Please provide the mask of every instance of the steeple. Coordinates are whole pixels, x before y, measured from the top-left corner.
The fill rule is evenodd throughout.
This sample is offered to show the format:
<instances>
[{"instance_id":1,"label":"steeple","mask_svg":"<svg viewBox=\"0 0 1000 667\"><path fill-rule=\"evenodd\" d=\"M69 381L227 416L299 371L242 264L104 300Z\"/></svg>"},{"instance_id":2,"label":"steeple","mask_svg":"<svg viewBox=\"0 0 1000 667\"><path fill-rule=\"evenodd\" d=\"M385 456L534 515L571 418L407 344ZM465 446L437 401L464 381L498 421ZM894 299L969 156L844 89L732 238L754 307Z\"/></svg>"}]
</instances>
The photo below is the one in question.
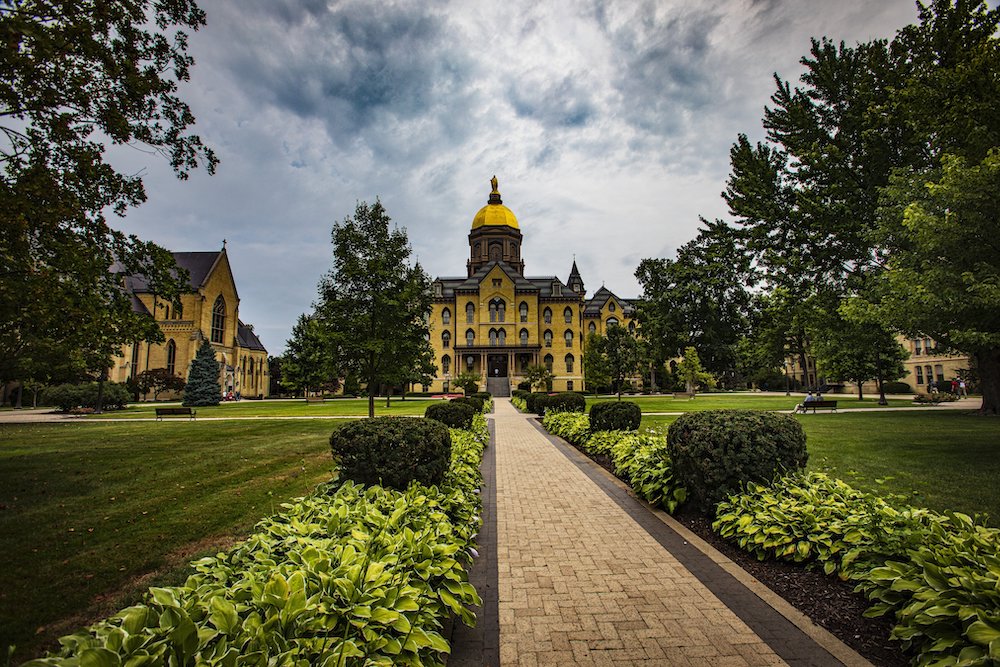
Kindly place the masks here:
<instances>
[{"instance_id":1,"label":"steeple","mask_svg":"<svg viewBox=\"0 0 1000 667\"><path fill-rule=\"evenodd\" d=\"M585 290L583 281L578 269L574 255L574 258L570 274L567 283L570 289L577 293L582 297L585 296Z\"/></svg>"},{"instance_id":2,"label":"steeple","mask_svg":"<svg viewBox=\"0 0 1000 667\"><path fill-rule=\"evenodd\" d=\"M523 276L524 263L520 253L522 237L516 217L510 209L503 205L498 186L498 181L495 175L489 180L492 187L487 204L480 209L473 219L471 232L469 236L470 250L470 259L467 264L468 275L472 276L478 269L490 262L504 262Z\"/></svg>"}]
</instances>

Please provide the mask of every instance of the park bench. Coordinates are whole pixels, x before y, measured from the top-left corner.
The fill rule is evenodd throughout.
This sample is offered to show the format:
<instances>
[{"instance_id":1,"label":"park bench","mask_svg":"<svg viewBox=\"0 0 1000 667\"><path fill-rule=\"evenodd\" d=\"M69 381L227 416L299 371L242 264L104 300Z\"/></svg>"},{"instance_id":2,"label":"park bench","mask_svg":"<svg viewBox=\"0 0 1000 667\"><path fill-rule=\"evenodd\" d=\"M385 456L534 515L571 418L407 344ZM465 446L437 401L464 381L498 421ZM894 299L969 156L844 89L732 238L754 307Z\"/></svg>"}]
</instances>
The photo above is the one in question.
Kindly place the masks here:
<instances>
[{"instance_id":1,"label":"park bench","mask_svg":"<svg viewBox=\"0 0 1000 667\"><path fill-rule=\"evenodd\" d=\"M192 420L194 420L196 416L196 412L189 407L155 407L156 420L160 421L165 416L187 416Z\"/></svg>"},{"instance_id":2,"label":"park bench","mask_svg":"<svg viewBox=\"0 0 1000 667\"><path fill-rule=\"evenodd\" d=\"M816 409L829 409L835 412L837 411L837 401L822 400L824 401L821 401L806 402L803 404L804 412L811 409L815 415Z\"/></svg>"}]
</instances>

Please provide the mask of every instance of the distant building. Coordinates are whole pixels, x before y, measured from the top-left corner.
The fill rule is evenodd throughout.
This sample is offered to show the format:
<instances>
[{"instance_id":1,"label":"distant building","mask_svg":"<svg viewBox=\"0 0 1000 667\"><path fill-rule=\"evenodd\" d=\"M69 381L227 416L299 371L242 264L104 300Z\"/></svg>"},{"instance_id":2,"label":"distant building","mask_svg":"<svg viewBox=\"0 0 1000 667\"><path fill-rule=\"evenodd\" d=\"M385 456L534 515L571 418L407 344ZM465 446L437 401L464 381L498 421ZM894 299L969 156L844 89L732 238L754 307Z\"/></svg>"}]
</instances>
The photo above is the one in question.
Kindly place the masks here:
<instances>
[{"instance_id":1,"label":"distant building","mask_svg":"<svg viewBox=\"0 0 1000 667\"><path fill-rule=\"evenodd\" d=\"M144 275L123 276L125 286L132 295L133 310L148 314L156 320L166 339L162 344L140 342L124 346L110 373L110 380L123 383L146 370L164 368L186 380L190 363L206 337L211 343L221 364L220 382L223 392L239 393L244 397L265 397L269 395L267 352L251 326L238 319L239 297L225 248L215 252L173 252L177 265L189 272L189 290L181 296L181 308L175 308L171 302L160 299L150 291Z\"/></svg>"},{"instance_id":2,"label":"distant building","mask_svg":"<svg viewBox=\"0 0 1000 667\"><path fill-rule=\"evenodd\" d=\"M900 380L908 383L917 393L928 393L927 385L934 380L942 390L949 386L951 381L971 368L971 359L967 356L938 353L936 341L928 337L906 338L901 336L899 341L910 354L910 358L904 363L908 373Z\"/></svg>"},{"instance_id":3,"label":"distant building","mask_svg":"<svg viewBox=\"0 0 1000 667\"><path fill-rule=\"evenodd\" d=\"M591 332L604 334L608 326L619 325L635 329L635 301L617 296L603 286L587 300L583 280L574 261L566 282L555 276L524 276L523 237L515 214L503 204L494 176L488 203L474 216L469 236L470 258L467 263L467 275L460 277L440 277L433 281L433 304L429 322L437 369L430 391L451 391L454 378L466 370L478 374L483 386L489 385L491 391L505 392L522 380L528 365L543 364L555 375L553 390L584 390L583 364L585 336Z\"/></svg>"}]
</instances>

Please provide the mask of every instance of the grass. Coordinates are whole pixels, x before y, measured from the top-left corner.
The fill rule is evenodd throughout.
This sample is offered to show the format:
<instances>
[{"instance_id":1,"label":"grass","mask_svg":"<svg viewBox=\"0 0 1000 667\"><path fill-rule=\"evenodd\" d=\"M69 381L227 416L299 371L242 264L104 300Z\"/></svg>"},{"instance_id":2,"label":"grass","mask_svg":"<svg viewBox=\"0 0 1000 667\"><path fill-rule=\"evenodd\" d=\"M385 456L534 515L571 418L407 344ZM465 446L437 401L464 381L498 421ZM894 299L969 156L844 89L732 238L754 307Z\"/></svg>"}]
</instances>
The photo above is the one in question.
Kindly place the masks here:
<instances>
[{"instance_id":1,"label":"grass","mask_svg":"<svg viewBox=\"0 0 1000 667\"><path fill-rule=\"evenodd\" d=\"M956 411L936 411L888 412L862 412L795 416L805 428L810 456L808 468L838 477L858 488L885 496L896 495L905 497L907 503L942 511L950 510L989 514L991 525L1000 525L1000 421ZM670 416L645 416L642 423L643 430L657 429L663 431L677 418Z\"/></svg>"},{"instance_id":2,"label":"grass","mask_svg":"<svg viewBox=\"0 0 1000 667\"><path fill-rule=\"evenodd\" d=\"M792 394L791 396L732 393L711 393L698 395L695 399L679 398L675 399L669 396L623 396L621 400L627 400L639 404L643 413L670 412L684 412L725 409L790 410L805 399L803 394ZM825 400L838 400L838 409L873 408L879 407L875 398L867 398L863 401L858 401L856 396L838 395L827 395ZM888 399L889 407L908 407L913 405L912 399ZM596 399L588 397L587 401L588 409L593 403L615 401L617 397L602 397Z\"/></svg>"},{"instance_id":3,"label":"grass","mask_svg":"<svg viewBox=\"0 0 1000 667\"><path fill-rule=\"evenodd\" d=\"M196 407L198 418L212 417L368 417L368 399L349 399L333 399L320 403L308 403L303 399L289 399L285 400L224 402L218 406ZM427 406L442 399L393 399L387 409L383 398L375 401L376 415L422 416ZM91 415L88 419L128 418L155 419L156 404L141 403L132 405L124 410L111 411L101 415Z\"/></svg>"},{"instance_id":4,"label":"grass","mask_svg":"<svg viewBox=\"0 0 1000 667\"><path fill-rule=\"evenodd\" d=\"M150 582L150 574L182 581L183 564L201 552L213 550L247 534L252 526L286 499L303 495L331 476L332 463L327 444L330 432L340 421L259 421L250 422L92 423L0 425L0 532L4 565L0 572L0 656L11 642L21 647L16 657L22 659L40 652L57 637L133 602Z\"/></svg>"}]
</instances>

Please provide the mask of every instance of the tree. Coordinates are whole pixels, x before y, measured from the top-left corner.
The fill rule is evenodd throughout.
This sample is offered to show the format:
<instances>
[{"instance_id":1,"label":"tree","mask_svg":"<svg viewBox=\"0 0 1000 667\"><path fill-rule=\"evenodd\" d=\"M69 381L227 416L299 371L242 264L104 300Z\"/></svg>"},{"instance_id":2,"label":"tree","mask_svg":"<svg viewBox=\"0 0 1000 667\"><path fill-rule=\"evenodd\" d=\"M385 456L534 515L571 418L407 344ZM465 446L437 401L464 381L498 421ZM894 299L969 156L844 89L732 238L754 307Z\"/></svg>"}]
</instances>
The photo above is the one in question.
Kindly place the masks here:
<instances>
[{"instance_id":1,"label":"tree","mask_svg":"<svg viewBox=\"0 0 1000 667\"><path fill-rule=\"evenodd\" d=\"M291 338L286 341L286 349L283 358L281 381L283 387L293 392L302 391L305 397L312 390L320 390L339 375L332 369L332 361L322 324L316 317L302 314L294 326Z\"/></svg>"},{"instance_id":2,"label":"tree","mask_svg":"<svg viewBox=\"0 0 1000 667\"><path fill-rule=\"evenodd\" d=\"M993 149L981 162L970 164L961 157L944 156L939 177L926 181L918 175L899 175L887 191L878 234L888 251L885 268L871 292L868 307L853 311L863 317L872 315L884 323L892 323L909 336L931 336L941 349L959 351L972 357L979 376L983 398L981 413L991 415L1000 414L1000 292L996 289L1000 281L1000 208L1000 149Z\"/></svg>"},{"instance_id":3,"label":"tree","mask_svg":"<svg viewBox=\"0 0 1000 667\"><path fill-rule=\"evenodd\" d=\"M749 258L744 251L736 230L720 221L711 222L703 220L704 227L696 238L679 249L675 260L661 259L644 259L636 271L636 276L644 289L638 316L653 362L662 362L677 356L686 346L693 345L703 352L706 367L720 376L733 377L737 361L736 346L741 336L747 333L753 299L749 290L755 281Z\"/></svg>"},{"instance_id":4,"label":"tree","mask_svg":"<svg viewBox=\"0 0 1000 667\"><path fill-rule=\"evenodd\" d=\"M682 359L678 366L678 375L684 380L687 393L694 394L699 385L706 385L713 386L715 381L712 375L703 369L699 356L695 348L689 346L684 350L684 354Z\"/></svg>"},{"instance_id":5,"label":"tree","mask_svg":"<svg viewBox=\"0 0 1000 667\"><path fill-rule=\"evenodd\" d=\"M106 144L143 145L166 156L181 179L201 162L213 173L218 159L195 135L185 133L194 120L188 106L176 96L178 83L188 79L193 60L187 53L187 37L181 30L167 34L173 27L196 30L206 21L203 13L192 0L51 3L38 0L13 0L0 6L0 163L0 210L4 210L4 233L0 238L0 342L0 377L15 378L25 372L18 361L41 357L54 347L79 349L84 366L101 377L120 346L138 339L159 341L159 330L131 308L130 298L121 285L121 273L146 274L161 300L175 301L187 278L177 273L172 256L162 249L111 229L103 215L108 208L120 215L146 198L140 175L116 172L104 159Z\"/></svg>"},{"instance_id":6,"label":"tree","mask_svg":"<svg viewBox=\"0 0 1000 667\"><path fill-rule=\"evenodd\" d=\"M183 406L205 406L218 405L221 400L221 388L219 380L221 366L216 357L215 351L209 341L205 340L199 348L189 370L187 382L184 388Z\"/></svg>"},{"instance_id":7,"label":"tree","mask_svg":"<svg viewBox=\"0 0 1000 667\"><path fill-rule=\"evenodd\" d=\"M136 377L136 386L140 393L145 394L152 392L154 401L158 399L158 394L167 391L173 391L177 392L185 390L186 386L185 380L181 377L171 373L166 368L147 369Z\"/></svg>"},{"instance_id":8,"label":"tree","mask_svg":"<svg viewBox=\"0 0 1000 667\"><path fill-rule=\"evenodd\" d=\"M417 368L425 356L424 350L430 347L427 321L431 300L430 280L419 264L408 265L411 250L404 230L389 228L390 219L380 201L373 203L359 202L354 215L333 226L333 267L321 282L316 313L323 328L333 366L345 372L355 372L367 385L369 396L369 417L374 417L374 395L380 384L387 384Z\"/></svg>"},{"instance_id":9,"label":"tree","mask_svg":"<svg viewBox=\"0 0 1000 667\"><path fill-rule=\"evenodd\" d=\"M534 364L526 367L525 372L525 380L531 384L532 389L538 388L544 391L550 391L553 383L554 377L553 373L544 365L540 364Z\"/></svg>"},{"instance_id":10,"label":"tree","mask_svg":"<svg viewBox=\"0 0 1000 667\"><path fill-rule=\"evenodd\" d=\"M606 331L604 353L617 396L620 402L622 389L626 381L634 377L638 370L640 360L638 343L634 334L624 326L611 325Z\"/></svg>"},{"instance_id":11,"label":"tree","mask_svg":"<svg viewBox=\"0 0 1000 667\"><path fill-rule=\"evenodd\" d=\"M453 384L463 389L466 394L474 393L478 391L479 385L481 378L479 374L472 371L464 370L454 379Z\"/></svg>"},{"instance_id":12,"label":"tree","mask_svg":"<svg viewBox=\"0 0 1000 667\"><path fill-rule=\"evenodd\" d=\"M282 393L283 365L283 356L269 355L268 360L269 395L276 396Z\"/></svg>"},{"instance_id":13,"label":"tree","mask_svg":"<svg viewBox=\"0 0 1000 667\"><path fill-rule=\"evenodd\" d=\"M587 389L596 393L600 389L611 386L611 370L609 366L606 351L606 338L601 334L594 332L588 334L586 341L583 362L584 376Z\"/></svg>"}]
</instances>

